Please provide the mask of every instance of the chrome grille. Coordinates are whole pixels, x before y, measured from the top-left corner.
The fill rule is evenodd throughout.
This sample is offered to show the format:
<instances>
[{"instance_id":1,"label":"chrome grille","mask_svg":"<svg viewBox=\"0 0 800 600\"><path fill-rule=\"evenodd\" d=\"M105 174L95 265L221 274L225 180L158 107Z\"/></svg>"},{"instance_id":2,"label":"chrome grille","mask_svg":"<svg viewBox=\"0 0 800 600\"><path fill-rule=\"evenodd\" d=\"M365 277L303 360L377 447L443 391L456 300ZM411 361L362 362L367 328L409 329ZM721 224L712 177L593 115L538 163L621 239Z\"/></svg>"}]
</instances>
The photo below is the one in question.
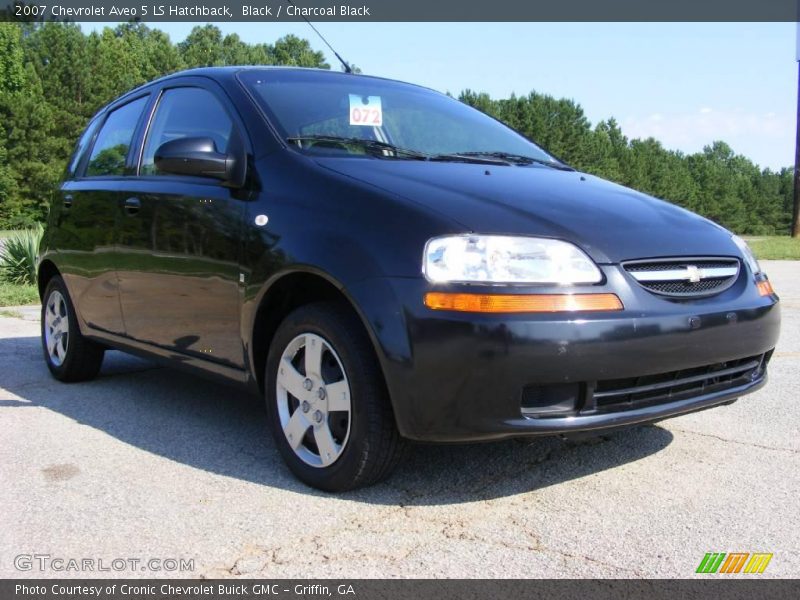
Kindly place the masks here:
<instances>
[{"instance_id":1,"label":"chrome grille","mask_svg":"<svg viewBox=\"0 0 800 600\"><path fill-rule=\"evenodd\" d=\"M639 285L652 292L661 295L686 298L712 295L723 291L735 283L739 273L740 263L736 258L702 258L688 257L669 259L631 261L623 263L623 268Z\"/></svg>"}]
</instances>

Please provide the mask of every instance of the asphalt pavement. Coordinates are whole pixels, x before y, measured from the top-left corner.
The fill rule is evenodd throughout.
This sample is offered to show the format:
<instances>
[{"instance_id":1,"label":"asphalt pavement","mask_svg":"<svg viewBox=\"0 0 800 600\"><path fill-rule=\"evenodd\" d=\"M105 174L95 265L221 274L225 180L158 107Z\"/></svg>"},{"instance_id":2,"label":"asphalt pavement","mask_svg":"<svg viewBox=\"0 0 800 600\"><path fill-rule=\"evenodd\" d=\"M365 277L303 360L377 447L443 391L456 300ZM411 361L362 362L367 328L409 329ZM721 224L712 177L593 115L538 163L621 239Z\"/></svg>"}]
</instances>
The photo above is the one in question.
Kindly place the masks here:
<instances>
[{"instance_id":1,"label":"asphalt pavement","mask_svg":"<svg viewBox=\"0 0 800 600\"><path fill-rule=\"evenodd\" d=\"M691 577L706 552L766 552L774 555L762 577L800 577L800 400L800 262L763 262L782 300L783 329L766 388L732 405L579 442L551 438L456 446L415 446L393 477L384 484L335 497L314 491L297 482L285 468L269 435L259 399L117 352L108 353L100 377L89 383L65 385L50 378L42 358L36 309L0 309L0 503L0 577L168 576L173 577Z\"/></svg>"}]
</instances>

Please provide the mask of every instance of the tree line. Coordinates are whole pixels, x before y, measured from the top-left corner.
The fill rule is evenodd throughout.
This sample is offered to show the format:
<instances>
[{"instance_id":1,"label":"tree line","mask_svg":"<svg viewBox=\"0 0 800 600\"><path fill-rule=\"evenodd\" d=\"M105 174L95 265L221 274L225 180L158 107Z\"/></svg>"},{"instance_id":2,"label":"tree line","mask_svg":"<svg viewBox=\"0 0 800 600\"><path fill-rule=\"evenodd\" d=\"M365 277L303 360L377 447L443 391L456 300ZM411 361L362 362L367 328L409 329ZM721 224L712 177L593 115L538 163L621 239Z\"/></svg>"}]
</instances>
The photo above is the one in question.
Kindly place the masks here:
<instances>
[{"instance_id":1,"label":"tree line","mask_svg":"<svg viewBox=\"0 0 800 600\"><path fill-rule=\"evenodd\" d=\"M165 33L141 23L128 23L86 34L74 23L0 23L0 229L25 227L44 220L52 197L77 139L88 120L100 107L129 89L167 73L190 67L244 64L284 65L330 68L321 52L313 50L308 41L289 34L272 43L247 44L235 34L223 35L215 25L196 26L184 41L174 44ZM792 169L762 169L718 140L693 155L667 149L654 139L627 139L614 118L592 125L577 102L534 92L525 96L497 99L466 89L458 99L504 121L574 167L670 201L708 217L737 232L748 234L788 234L792 207Z\"/></svg>"},{"instance_id":2,"label":"tree line","mask_svg":"<svg viewBox=\"0 0 800 600\"><path fill-rule=\"evenodd\" d=\"M783 168L778 171L760 168L749 159L736 153L724 141L715 141L694 155L666 149L655 138L627 139L613 118L591 125L580 105L569 99L557 99L547 95L533 92L525 96L496 100L483 93L466 90L460 94L460 100L507 123L574 167L669 201L701 214L741 234L788 234L790 229L793 195L793 168Z\"/></svg>"},{"instance_id":3,"label":"tree line","mask_svg":"<svg viewBox=\"0 0 800 600\"><path fill-rule=\"evenodd\" d=\"M122 93L157 77L186 68L211 65L266 64L329 68L322 53L312 49L308 41L289 35L272 43L246 44L235 34L224 35L215 25L196 26L185 40L174 45L165 33L141 23L127 23L86 35L76 23L19 23L1 22L0 27L0 229L25 227L45 219L52 194L56 188L79 135L96 111Z\"/></svg>"}]
</instances>

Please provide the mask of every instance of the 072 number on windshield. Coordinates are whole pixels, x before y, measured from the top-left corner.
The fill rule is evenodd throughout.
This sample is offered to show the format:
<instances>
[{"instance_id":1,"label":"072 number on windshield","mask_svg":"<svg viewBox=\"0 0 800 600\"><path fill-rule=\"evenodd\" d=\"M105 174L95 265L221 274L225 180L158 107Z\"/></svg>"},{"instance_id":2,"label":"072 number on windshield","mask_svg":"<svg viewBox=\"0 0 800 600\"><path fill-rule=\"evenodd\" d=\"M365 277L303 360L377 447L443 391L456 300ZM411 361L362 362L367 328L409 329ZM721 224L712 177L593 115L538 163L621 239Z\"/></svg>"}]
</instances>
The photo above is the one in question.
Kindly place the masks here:
<instances>
[{"instance_id":1,"label":"072 number on windshield","mask_svg":"<svg viewBox=\"0 0 800 600\"><path fill-rule=\"evenodd\" d=\"M353 125L367 125L382 126L382 112L379 108L359 107L352 107L350 113L350 123Z\"/></svg>"}]
</instances>

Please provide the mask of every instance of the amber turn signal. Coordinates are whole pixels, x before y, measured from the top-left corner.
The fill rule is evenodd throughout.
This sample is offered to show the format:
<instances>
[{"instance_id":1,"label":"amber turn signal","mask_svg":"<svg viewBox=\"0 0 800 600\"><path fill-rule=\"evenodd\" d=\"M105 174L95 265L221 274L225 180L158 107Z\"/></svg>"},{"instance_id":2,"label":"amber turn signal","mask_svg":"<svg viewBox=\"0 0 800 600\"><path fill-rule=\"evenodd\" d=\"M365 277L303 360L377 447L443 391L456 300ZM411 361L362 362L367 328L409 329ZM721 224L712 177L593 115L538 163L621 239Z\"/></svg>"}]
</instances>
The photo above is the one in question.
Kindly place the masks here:
<instances>
[{"instance_id":1,"label":"amber turn signal","mask_svg":"<svg viewBox=\"0 0 800 600\"><path fill-rule=\"evenodd\" d=\"M764 280L757 282L757 286L760 296L767 296L771 295L775 293L773 288L771 284L768 280Z\"/></svg>"},{"instance_id":2,"label":"amber turn signal","mask_svg":"<svg viewBox=\"0 0 800 600\"><path fill-rule=\"evenodd\" d=\"M615 294L609 293L579 294L527 294L523 295L430 292L425 294L424 302L427 307L434 310L445 310L482 313L540 313L590 311L614 311L623 309L623 304Z\"/></svg>"}]
</instances>

